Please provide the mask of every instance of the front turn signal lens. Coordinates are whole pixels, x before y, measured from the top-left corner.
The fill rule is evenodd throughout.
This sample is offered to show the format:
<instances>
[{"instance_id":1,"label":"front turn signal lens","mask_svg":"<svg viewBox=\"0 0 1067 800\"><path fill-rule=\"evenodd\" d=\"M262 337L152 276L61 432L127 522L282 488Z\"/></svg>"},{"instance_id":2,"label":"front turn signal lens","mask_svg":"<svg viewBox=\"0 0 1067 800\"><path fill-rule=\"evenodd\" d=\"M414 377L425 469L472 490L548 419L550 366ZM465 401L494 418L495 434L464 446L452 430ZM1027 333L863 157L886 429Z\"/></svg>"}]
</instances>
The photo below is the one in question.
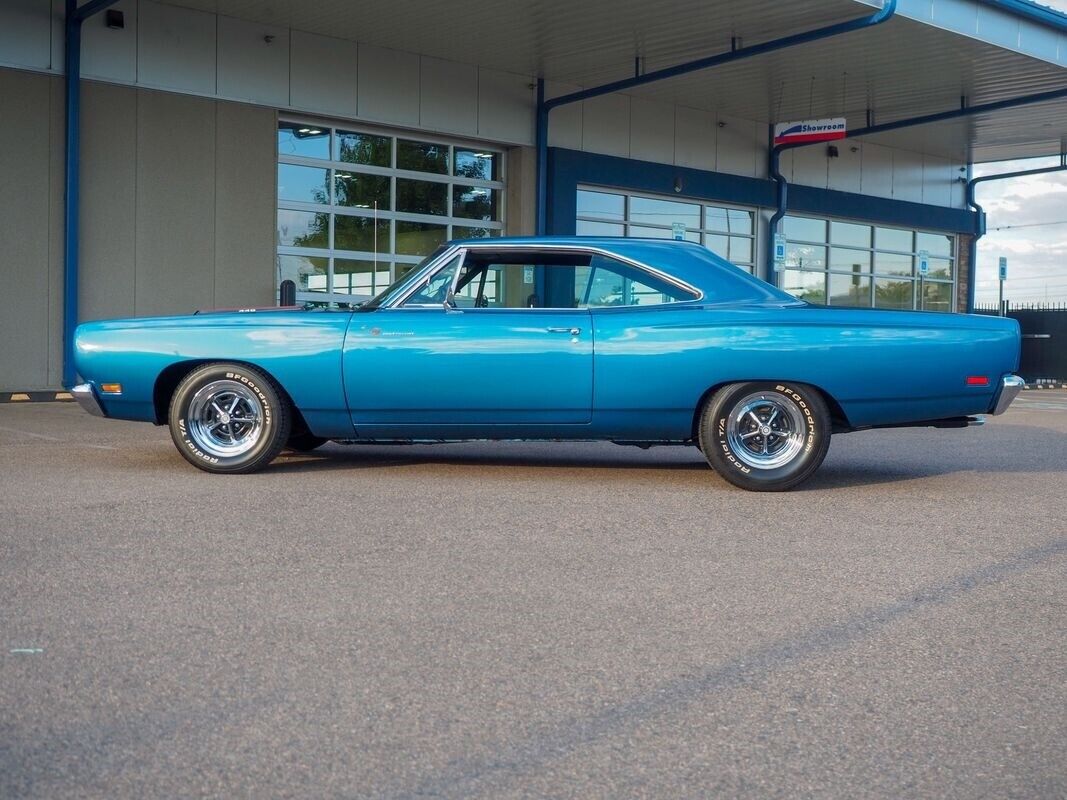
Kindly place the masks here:
<instances>
[{"instance_id":1,"label":"front turn signal lens","mask_svg":"<svg viewBox=\"0 0 1067 800\"><path fill-rule=\"evenodd\" d=\"M120 383L102 383L100 388L102 393L111 394L122 394L122 387Z\"/></svg>"}]
</instances>

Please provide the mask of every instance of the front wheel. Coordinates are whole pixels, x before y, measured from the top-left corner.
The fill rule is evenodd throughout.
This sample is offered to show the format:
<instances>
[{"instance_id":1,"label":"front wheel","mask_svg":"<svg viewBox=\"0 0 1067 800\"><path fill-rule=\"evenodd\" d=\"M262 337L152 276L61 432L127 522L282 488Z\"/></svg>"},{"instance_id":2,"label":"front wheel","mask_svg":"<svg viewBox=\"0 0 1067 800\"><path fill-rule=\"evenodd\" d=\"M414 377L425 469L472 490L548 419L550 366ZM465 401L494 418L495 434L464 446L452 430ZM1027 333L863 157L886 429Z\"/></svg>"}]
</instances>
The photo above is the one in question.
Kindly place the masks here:
<instances>
[{"instance_id":1,"label":"front wheel","mask_svg":"<svg viewBox=\"0 0 1067 800\"><path fill-rule=\"evenodd\" d=\"M269 377L257 370L240 364L213 363L197 368L182 380L171 399L169 421L172 438L181 455L198 468L215 473L248 473L266 466L279 452L288 440L292 422L290 411L279 389Z\"/></svg>"},{"instance_id":2,"label":"front wheel","mask_svg":"<svg viewBox=\"0 0 1067 800\"><path fill-rule=\"evenodd\" d=\"M784 382L749 382L728 385L720 389L709 399L701 415L699 430L700 445L709 463L721 476L734 485L753 491L784 491L792 488L809 478L821 464L828 450L831 432L831 419L825 402L817 390L807 385Z\"/></svg>"}]
</instances>

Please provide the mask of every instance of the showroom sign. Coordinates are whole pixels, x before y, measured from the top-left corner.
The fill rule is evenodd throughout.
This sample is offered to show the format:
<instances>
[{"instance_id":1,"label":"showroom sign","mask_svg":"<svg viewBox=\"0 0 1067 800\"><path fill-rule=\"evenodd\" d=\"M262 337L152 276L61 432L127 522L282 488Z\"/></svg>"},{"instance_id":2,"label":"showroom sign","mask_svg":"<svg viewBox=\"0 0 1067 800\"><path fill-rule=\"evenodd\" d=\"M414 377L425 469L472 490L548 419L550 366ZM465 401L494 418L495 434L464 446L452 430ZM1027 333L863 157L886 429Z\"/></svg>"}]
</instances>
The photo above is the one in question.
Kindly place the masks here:
<instances>
[{"instance_id":1,"label":"showroom sign","mask_svg":"<svg viewBox=\"0 0 1067 800\"><path fill-rule=\"evenodd\" d=\"M786 144L809 143L835 140L845 138L847 134L846 118L835 118L779 123L774 126L774 145Z\"/></svg>"}]
</instances>

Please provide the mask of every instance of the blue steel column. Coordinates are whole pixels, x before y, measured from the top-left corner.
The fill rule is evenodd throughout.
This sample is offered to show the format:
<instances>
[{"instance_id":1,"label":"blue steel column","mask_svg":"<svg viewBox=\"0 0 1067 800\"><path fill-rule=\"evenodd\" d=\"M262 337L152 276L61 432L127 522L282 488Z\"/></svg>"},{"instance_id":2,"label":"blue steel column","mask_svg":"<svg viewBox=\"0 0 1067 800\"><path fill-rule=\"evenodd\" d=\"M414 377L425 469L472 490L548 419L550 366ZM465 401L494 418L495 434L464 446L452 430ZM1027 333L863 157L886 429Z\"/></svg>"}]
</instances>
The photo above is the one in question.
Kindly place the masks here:
<instances>
[{"instance_id":1,"label":"blue steel column","mask_svg":"<svg viewBox=\"0 0 1067 800\"><path fill-rule=\"evenodd\" d=\"M64 335L62 383L65 388L71 388L76 382L74 363L74 333L78 323L79 238L80 120L80 65L82 24L85 19L115 3L118 0L95 0L79 8L76 0L65 0L65 105L66 111L65 154L64 241Z\"/></svg>"},{"instance_id":2,"label":"blue steel column","mask_svg":"<svg viewBox=\"0 0 1067 800\"><path fill-rule=\"evenodd\" d=\"M544 91L544 78L538 78L537 83L536 108L536 132L535 136L537 177L536 190L536 208L535 233L539 236L545 235L546 231L547 196L547 156L548 110L545 106Z\"/></svg>"},{"instance_id":3,"label":"blue steel column","mask_svg":"<svg viewBox=\"0 0 1067 800\"><path fill-rule=\"evenodd\" d=\"M972 238L968 251L971 274L968 289L967 313L973 313L975 302L977 267L977 249L978 241L986 232L986 217L985 212L981 205L976 202L975 190L977 183L1063 171L1067 170L1067 153L1060 153L1060 165L975 177L967 181L966 192L966 203L974 209L977 215L975 234Z\"/></svg>"},{"instance_id":4,"label":"blue steel column","mask_svg":"<svg viewBox=\"0 0 1067 800\"><path fill-rule=\"evenodd\" d=\"M730 51L642 74L546 100L544 94L543 79L538 80L536 139L538 181L537 192L537 234L544 234L547 205L547 142L548 114L556 107L717 66L879 25L894 17L898 0L885 0L883 7L870 15L746 47L735 48L736 41L732 41Z\"/></svg>"}]
</instances>

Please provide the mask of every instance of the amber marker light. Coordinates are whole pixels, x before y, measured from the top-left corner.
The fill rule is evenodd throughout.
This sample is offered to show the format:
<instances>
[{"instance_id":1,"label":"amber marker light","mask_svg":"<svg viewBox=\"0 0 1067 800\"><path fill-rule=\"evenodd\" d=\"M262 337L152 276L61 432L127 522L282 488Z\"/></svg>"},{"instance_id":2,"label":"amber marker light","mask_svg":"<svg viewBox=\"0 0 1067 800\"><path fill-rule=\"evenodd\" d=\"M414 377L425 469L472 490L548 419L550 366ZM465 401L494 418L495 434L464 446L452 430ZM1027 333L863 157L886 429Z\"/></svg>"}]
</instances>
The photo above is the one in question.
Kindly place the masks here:
<instances>
[{"instance_id":1,"label":"amber marker light","mask_svg":"<svg viewBox=\"0 0 1067 800\"><path fill-rule=\"evenodd\" d=\"M966 385L971 386L989 386L989 380L987 376L968 376L966 379Z\"/></svg>"},{"instance_id":2,"label":"amber marker light","mask_svg":"<svg viewBox=\"0 0 1067 800\"><path fill-rule=\"evenodd\" d=\"M122 387L120 383L102 383L100 388L102 393L109 394L122 394Z\"/></svg>"}]
</instances>

